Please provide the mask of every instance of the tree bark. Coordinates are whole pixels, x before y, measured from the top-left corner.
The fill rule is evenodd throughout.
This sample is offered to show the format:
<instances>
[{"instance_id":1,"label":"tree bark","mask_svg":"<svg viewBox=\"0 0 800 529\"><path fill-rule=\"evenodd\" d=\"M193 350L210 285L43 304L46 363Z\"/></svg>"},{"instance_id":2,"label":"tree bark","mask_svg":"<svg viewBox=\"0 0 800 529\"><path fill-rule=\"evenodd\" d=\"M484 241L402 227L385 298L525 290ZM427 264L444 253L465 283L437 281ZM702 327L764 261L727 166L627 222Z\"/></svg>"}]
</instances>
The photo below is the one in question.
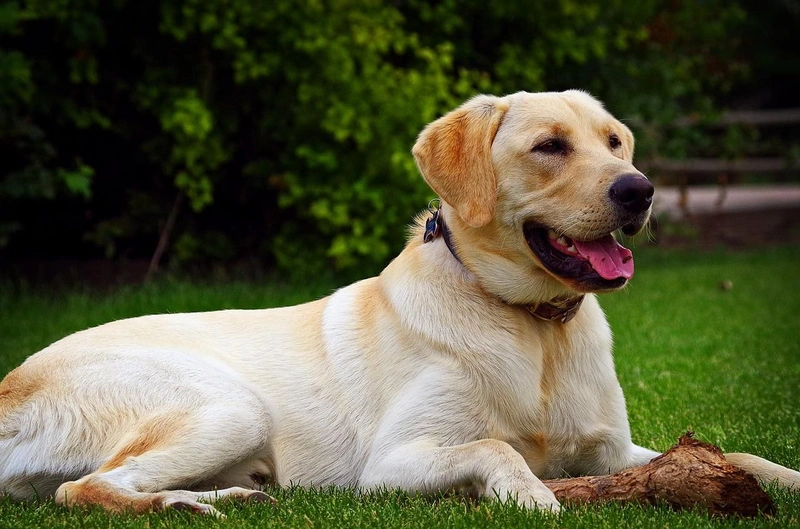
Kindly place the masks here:
<instances>
[{"instance_id":1,"label":"tree bark","mask_svg":"<svg viewBox=\"0 0 800 529\"><path fill-rule=\"evenodd\" d=\"M552 490L559 501L566 504L577 503L614 501L653 504L665 503L676 509L702 509L713 515L737 515L752 518L760 513L770 515L775 513L775 507L771 499L752 475L727 462L719 448L697 440L689 432L680 437L678 444L646 465L605 476L583 477L543 481L545 485Z\"/></svg>"}]
</instances>

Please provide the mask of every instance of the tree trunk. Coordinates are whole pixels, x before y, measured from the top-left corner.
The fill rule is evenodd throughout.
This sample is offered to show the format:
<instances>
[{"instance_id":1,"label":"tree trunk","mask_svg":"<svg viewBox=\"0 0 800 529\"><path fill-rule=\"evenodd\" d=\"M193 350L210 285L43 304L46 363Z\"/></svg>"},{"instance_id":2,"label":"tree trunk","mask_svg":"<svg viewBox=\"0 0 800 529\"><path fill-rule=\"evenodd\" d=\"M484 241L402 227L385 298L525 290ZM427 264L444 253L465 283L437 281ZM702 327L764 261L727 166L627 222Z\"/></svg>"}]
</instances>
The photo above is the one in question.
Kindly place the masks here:
<instances>
[{"instance_id":1,"label":"tree trunk","mask_svg":"<svg viewBox=\"0 0 800 529\"><path fill-rule=\"evenodd\" d=\"M164 252L165 252L180 209L184 198L184 193L181 189L177 195L165 224L161 232L157 246L152 257L146 274L143 282L146 284L153 278L157 270Z\"/></svg>"}]
</instances>

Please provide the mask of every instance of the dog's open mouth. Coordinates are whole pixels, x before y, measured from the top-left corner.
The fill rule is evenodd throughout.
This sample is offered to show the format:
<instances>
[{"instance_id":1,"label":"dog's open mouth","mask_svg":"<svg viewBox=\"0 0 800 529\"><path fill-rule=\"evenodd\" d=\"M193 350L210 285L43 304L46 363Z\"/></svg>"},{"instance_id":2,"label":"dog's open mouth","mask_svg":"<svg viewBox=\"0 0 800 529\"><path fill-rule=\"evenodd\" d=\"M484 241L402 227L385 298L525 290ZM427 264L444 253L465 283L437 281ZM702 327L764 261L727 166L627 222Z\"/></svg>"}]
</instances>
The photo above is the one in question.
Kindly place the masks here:
<instances>
[{"instance_id":1,"label":"dog's open mouth","mask_svg":"<svg viewBox=\"0 0 800 529\"><path fill-rule=\"evenodd\" d=\"M563 235L558 235L554 230L530 223L524 226L524 235L529 246L544 267L561 278L579 283L586 290L606 290L620 288L633 276L634 268L633 256L631 251L618 243L611 234L591 241L577 241Z\"/></svg>"}]
</instances>

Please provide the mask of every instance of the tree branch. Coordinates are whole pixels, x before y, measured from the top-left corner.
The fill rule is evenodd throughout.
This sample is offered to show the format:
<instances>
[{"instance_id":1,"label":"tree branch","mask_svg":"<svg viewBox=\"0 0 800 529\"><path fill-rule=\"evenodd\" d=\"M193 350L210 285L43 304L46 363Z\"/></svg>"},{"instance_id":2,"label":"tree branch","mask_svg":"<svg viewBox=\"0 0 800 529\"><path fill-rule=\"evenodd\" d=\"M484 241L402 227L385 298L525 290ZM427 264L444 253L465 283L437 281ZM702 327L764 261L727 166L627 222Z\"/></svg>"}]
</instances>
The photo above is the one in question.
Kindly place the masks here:
<instances>
[{"instance_id":1,"label":"tree branch","mask_svg":"<svg viewBox=\"0 0 800 529\"><path fill-rule=\"evenodd\" d=\"M161 232L157 246L152 257L146 274L143 283L147 284L152 278L157 270L164 252L168 245L170 237L185 196L183 191L179 190L173 204L172 208Z\"/></svg>"},{"instance_id":2,"label":"tree branch","mask_svg":"<svg viewBox=\"0 0 800 529\"><path fill-rule=\"evenodd\" d=\"M552 490L559 501L566 503L604 502L611 501L650 504L666 503L677 510L699 508L713 515L737 515L752 518L760 513L770 515L775 513L775 505L753 476L728 462L719 448L692 438L693 433L689 432L680 437L679 444L646 465L606 476L583 477L544 481L545 485Z\"/></svg>"}]
</instances>

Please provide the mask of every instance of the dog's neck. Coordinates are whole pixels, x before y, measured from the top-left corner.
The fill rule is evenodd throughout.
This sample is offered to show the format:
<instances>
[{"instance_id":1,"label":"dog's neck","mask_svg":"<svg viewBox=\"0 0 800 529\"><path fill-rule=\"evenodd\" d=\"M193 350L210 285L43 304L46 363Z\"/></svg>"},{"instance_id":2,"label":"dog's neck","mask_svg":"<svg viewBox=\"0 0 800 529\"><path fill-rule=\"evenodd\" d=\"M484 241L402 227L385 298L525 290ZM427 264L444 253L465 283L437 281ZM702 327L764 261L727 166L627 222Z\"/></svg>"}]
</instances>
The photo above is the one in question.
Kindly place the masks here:
<instances>
[{"instance_id":1,"label":"dog's neck","mask_svg":"<svg viewBox=\"0 0 800 529\"><path fill-rule=\"evenodd\" d=\"M547 321L555 321L565 324L575 317L579 310L584 297L582 294L577 296L557 297L543 303L521 305L532 315L539 319ZM441 214L441 209L437 208L429 208L431 215L426 221L423 242L428 243L441 236L452 256L463 266L465 266L454 247L450 231Z\"/></svg>"}]
</instances>

